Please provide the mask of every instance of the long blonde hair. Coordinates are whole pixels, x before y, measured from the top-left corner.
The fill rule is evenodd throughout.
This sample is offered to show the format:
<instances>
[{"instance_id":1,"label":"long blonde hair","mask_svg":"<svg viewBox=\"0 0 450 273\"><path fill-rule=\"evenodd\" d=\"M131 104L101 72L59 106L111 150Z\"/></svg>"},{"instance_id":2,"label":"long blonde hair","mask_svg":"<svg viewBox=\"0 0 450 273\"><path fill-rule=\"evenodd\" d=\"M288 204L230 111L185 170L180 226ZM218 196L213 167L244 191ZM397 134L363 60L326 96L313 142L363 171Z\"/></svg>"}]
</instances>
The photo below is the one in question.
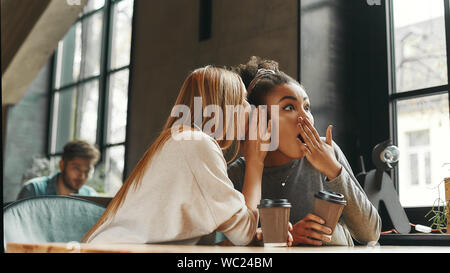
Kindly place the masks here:
<instances>
[{"instance_id":1,"label":"long blonde hair","mask_svg":"<svg viewBox=\"0 0 450 273\"><path fill-rule=\"evenodd\" d=\"M207 66L195 70L187 77L182 86L179 94L174 105L184 105L189 106L192 121L194 121L194 97L202 97L202 110L208 105L217 105L221 107L225 116L227 116L226 109L226 105L242 105L245 98L245 88L241 79L236 73L217 67ZM100 226L113 217L122 204L130 187L136 190L141 182L146 169L152 158L155 154L166 142L171 136L171 129L174 124L181 117L175 117L171 115L167 120L163 128L161 133L142 157L136 166L115 196L111 201L103 214L97 222L84 236L82 241L85 243L88 239ZM223 137L216 140L223 151L231 147L234 142ZM226 135L226 131L232 129L227 120L225 120L222 136ZM235 149L231 161L238 155L240 144L237 140L236 145L233 145ZM202 117L202 126L209 120L215 117Z\"/></svg>"}]
</instances>

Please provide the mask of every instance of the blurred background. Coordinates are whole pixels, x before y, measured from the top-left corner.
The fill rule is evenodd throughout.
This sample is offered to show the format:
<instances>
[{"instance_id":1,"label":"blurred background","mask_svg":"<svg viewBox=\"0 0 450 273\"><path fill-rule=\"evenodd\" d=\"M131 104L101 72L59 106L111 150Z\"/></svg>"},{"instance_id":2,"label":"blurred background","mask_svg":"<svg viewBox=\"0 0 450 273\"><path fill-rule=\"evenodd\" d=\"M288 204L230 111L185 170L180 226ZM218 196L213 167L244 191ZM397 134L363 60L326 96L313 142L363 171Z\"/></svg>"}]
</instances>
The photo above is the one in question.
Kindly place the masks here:
<instances>
[{"instance_id":1,"label":"blurred background","mask_svg":"<svg viewBox=\"0 0 450 273\"><path fill-rule=\"evenodd\" d=\"M450 15L449 0L394 0L388 1L344 0L112 0L1 0L3 202L14 201L23 183L30 178L55 172L64 144L69 140L80 138L97 144L103 155L89 184L104 195L113 196L160 131L169 114L184 79L195 68L209 64L229 66L247 62L248 58L254 55L278 61L282 70L298 80L306 87L319 133L324 136L328 124L334 125L334 141L339 144L356 174L362 171L361 157L367 170L372 169L371 152L374 145L390 138L400 149L400 165L391 173L403 207L431 207L437 198L445 195L439 186L448 172L450 160L449 72Z\"/></svg>"}]
</instances>

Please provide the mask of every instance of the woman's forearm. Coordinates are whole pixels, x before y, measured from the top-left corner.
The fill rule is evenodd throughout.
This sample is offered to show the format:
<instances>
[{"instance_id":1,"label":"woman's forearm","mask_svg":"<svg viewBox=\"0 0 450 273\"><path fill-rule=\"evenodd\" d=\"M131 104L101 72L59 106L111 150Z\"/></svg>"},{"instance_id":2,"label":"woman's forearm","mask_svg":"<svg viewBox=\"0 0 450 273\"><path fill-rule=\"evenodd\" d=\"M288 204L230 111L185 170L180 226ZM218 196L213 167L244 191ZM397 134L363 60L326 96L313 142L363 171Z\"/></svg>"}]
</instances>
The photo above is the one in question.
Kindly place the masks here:
<instances>
[{"instance_id":1,"label":"woman's forearm","mask_svg":"<svg viewBox=\"0 0 450 273\"><path fill-rule=\"evenodd\" d=\"M334 180L327 182L327 186L330 190L342 193L345 197L347 201L347 205L344 210L343 215L344 220L352 235L352 237L361 243L365 243L378 240L381 228L381 221L378 212L368 199L365 194L359 183L353 175L350 169L346 168L344 164L341 175Z\"/></svg>"},{"instance_id":2,"label":"woman's forearm","mask_svg":"<svg viewBox=\"0 0 450 273\"><path fill-rule=\"evenodd\" d=\"M246 170L245 171L244 182L242 190L242 194L244 195L246 204L249 209L257 211L257 206L260 201L261 197L261 183L262 179L263 163L258 163L250 164L247 162Z\"/></svg>"}]
</instances>

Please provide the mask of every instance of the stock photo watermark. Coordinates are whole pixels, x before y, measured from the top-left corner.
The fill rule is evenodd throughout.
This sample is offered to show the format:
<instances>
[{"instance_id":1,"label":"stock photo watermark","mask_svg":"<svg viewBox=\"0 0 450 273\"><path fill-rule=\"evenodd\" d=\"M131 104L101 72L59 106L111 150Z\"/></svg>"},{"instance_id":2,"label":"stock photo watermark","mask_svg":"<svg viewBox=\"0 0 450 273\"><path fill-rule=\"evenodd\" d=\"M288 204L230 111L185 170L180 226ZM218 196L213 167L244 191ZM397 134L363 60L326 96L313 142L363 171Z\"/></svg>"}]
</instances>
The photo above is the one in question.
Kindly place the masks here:
<instances>
[{"instance_id":1,"label":"stock photo watermark","mask_svg":"<svg viewBox=\"0 0 450 273\"><path fill-rule=\"evenodd\" d=\"M66 0L66 3L71 6L77 5L81 5L81 0Z\"/></svg>"},{"instance_id":2,"label":"stock photo watermark","mask_svg":"<svg viewBox=\"0 0 450 273\"><path fill-rule=\"evenodd\" d=\"M171 117L178 118L171 127L172 137L176 140L199 140L200 136L194 133L188 134L179 134L184 129L191 129L193 124L196 128L211 136L217 140L247 140L258 140L258 136L262 142L260 147L262 151L273 151L278 149L279 139L279 132L278 128L279 120L279 105L273 105L270 107L271 113L270 121L268 121L268 107L264 105L259 106L257 112L255 106L233 105L225 105L225 109L217 105L206 105L203 110L202 97L194 97L194 113L191 113L191 109L186 105L175 105L171 112ZM269 122L271 127L271 133L268 133Z\"/></svg>"},{"instance_id":3,"label":"stock photo watermark","mask_svg":"<svg viewBox=\"0 0 450 273\"><path fill-rule=\"evenodd\" d=\"M80 253L81 248L81 244L79 242L75 241L71 241L66 244L66 250L70 251L68 252L71 253Z\"/></svg>"},{"instance_id":4,"label":"stock photo watermark","mask_svg":"<svg viewBox=\"0 0 450 273\"><path fill-rule=\"evenodd\" d=\"M381 0L366 0L366 3L371 6L381 6Z\"/></svg>"}]
</instances>

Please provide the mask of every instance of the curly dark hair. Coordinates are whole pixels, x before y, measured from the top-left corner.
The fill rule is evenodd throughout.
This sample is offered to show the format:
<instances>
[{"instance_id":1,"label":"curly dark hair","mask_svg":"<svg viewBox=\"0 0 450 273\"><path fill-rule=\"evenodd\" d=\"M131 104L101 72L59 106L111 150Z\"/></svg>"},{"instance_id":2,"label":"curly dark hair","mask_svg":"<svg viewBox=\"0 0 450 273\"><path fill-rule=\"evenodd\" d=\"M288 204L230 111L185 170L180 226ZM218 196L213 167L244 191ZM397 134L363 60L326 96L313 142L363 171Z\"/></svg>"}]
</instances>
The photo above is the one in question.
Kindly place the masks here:
<instances>
[{"instance_id":1,"label":"curly dark hair","mask_svg":"<svg viewBox=\"0 0 450 273\"><path fill-rule=\"evenodd\" d=\"M246 64L241 64L237 66L232 68L234 72L241 76L244 84L247 89L257 74L259 69L265 69L274 71L275 73L264 75L254 86L251 90L247 90L248 92L247 99L250 104L257 106L266 104L266 97L269 92L273 90L276 86L284 84L291 83L299 84L296 80L279 70L279 63L273 60L263 59L257 56L252 56Z\"/></svg>"}]
</instances>

